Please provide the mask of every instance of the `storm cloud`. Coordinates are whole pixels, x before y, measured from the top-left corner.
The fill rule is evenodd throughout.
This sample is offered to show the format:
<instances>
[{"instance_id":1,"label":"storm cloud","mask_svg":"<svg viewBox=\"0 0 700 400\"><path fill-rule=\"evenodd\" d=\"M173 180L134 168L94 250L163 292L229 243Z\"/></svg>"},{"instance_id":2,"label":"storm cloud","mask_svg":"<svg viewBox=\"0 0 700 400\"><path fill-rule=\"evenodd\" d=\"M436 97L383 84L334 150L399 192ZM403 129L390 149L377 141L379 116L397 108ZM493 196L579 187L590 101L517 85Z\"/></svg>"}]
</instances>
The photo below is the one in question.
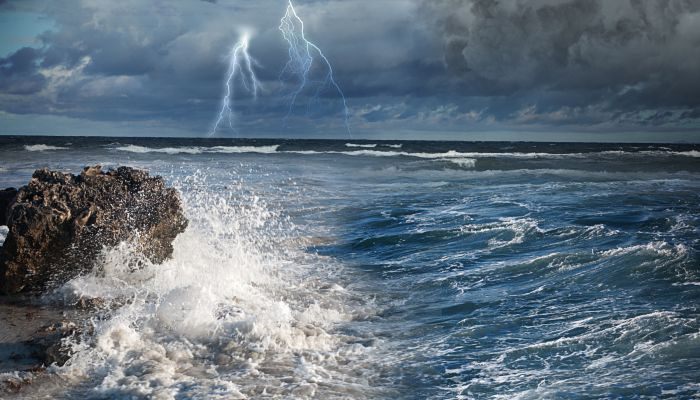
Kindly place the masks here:
<instances>
[{"instance_id":1,"label":"storm cloud","mask_svg":"<svg viewBox=\"0 0 700 400\"><path fill-rule=\"evenodd\" d=\"M594 112L609 112L612 118L627 118L631 112L651 112L649 121L657 121L660 115L671 119L679 111L697 110L700 103L700 58L694 56L700 48L700 2L692 0L647 1L643 0L615 1L576 0L566 1L537 0L533 1L453 0L441 2L425 2L424 9L441 36L444 49L444 59L447 70L460 84L460 92L465 95L480 96L506 95L515 97L513 105L528 103L545 112L562 111L558 116L587 113L595 120Z\"/></svg>"},{"instance_id":2,"label":"storm cloud","mask_svg":"<svg viewBox=\"0 0 700 400\"><path fill-rule=\"evenodd\" d=\"M321 47L332 62L336 78L349 100L352 130L361 137L419 131L427 139L435 132L450 132L455 139L463 132L510 131L515 139L527 140L531 131L599 132L614 135L620 131L697 132L700 127L700 3L696 0L559 0L443 0L295 1L309 38ZM38 46L18 48L0 58L0 118L42 115L105 123L146 134L150 129L194 136L205 135L218 109L229 50L244 29L253 32L250 51L259 63L257 71L264 89L257 101L245 96L235 98L237 135L307 136L344 137L339 98L329 90L313 106L289 110L284 96L298 83L278 80L288 54L277 27L287 2L281 0L149 2L107 0L65 3L31 0L0 3L0 13L32 13L52 21L54 28L36 34Z\"/></svg>"}]
</instances>

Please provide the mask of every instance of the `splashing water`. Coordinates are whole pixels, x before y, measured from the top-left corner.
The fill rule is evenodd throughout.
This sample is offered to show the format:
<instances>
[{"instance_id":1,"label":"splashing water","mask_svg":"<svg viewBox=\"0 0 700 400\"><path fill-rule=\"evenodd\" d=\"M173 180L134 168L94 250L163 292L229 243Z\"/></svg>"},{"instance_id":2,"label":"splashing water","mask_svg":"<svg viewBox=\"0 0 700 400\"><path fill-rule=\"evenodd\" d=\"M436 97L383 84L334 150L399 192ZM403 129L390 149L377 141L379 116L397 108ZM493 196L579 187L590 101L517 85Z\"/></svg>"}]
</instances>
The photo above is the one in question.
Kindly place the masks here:
<instances>
[{"instance_id":1,"label":"splashing water","mask_svg":"<svg viewBox=\"0 0 700 400\"><path fill-rule=\"evenodd\" d=\"M63 379L76 381L76 393L90 397L170 397L242 398L262 396L324 397L365 397L378 392L366 386L367 377L353 371L358 366L370 372L367 349L351 336L336 334L334 326L373 312L371 304L353 298L340 286L318 278L318 270L326 270L329 276L338 276L340 267L329 260L300 250L304 239L296 235L296 227L279 212L275 211L241 182L229 181L228 189L213 194L204 175L196 174L175 184L183 194L190 225L175 241L173 258L160 265L151 265L144 259L145 268L133 271L135 254L127 244L107 251L104 264L99 272L73 279L56 294L69 304L79 298L100 297L108 304L104 312L87 323L82 337L70 343L75 353L64 367L53 368Z\"/></svg>"}]
</instances>

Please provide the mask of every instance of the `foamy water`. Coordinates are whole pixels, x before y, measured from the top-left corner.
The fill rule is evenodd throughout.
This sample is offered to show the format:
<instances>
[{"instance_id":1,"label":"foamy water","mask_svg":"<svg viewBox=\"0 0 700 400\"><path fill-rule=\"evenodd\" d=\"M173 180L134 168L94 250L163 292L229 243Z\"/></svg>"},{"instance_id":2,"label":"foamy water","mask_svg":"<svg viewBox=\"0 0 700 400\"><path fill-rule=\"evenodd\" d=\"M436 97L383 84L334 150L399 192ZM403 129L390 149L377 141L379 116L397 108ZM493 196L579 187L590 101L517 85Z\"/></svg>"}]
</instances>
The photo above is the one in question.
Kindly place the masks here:
<instances>
[{"instance_id":1,"label":"foamy water","mask_svg":"<svg viewBox=\"0 0 700 400\"><path fill-rule=\"evenodd\" d=\"M64 150L68 149L68 147L62 146L57 146L41 144L35 144L33 145L25 145L24 148L27 151L35 152L37 151L41 152L45 151L60 150Z\"/></svg>"},{"instance_id":2,"label":"foamy water","mask_svg":"<svg viewBox=\"0 0 700 400\"><path fill-rule=\"evenodd\" d=\"M190 227L175 240L173 258L160 265L149 265L137 271L132 270L134 254L127 245L108 250L105 263L99 272L75 279L63 286L55 295L69 303L81 297L108 299L116 308L87 323L90 333L77 338L74 343L76 353L66 366L52 369L53 373L74 383L87 397L169 397L176 393L184 397L242 398L286 396L334 398L374 396L382 391L369 385L376 370L371 350L360 344L366 338L338 333L338 326L358 318L367 319L376 312L371 301L362 299L337 282L344 269L332 260L304 252L304 239L279 210L271 209L260 196L246 192L235 176L221 180L229 189L214 193L208 190L204 175L194 174L174 183L182 191ZM83 385L96 386L88 390Z\"/></svg>"},{"instance_id":3,"label":"foamy water","mask_svg":"<svg viewBox=\"0 0 700 400\"><path fill-rule=\"evenodd\" d=\"M381 143L270 142L189 142L155 141L82 144L60 152L33 152L32 167L27 167L25 148L0 149L7 171L0 171L5 186L26 182L34 166L78 171L83 163L104 161L138 166L162 175L181 192L190 226L175 240L172 260L135 269L134 255L127 243L105 251L105 263L92 274L76 278L43 298L48 303L72 304L79 298L103 298L109 306L82 324L82 336L70 340L75 352L65 367L54 366L21 391L19 397L148 398L188 398L449 399L697 397L700 347L700 328L695 302L700 294L698 263L700 170L691 147L613 148L592 145L442 144L404 143L399 152ZM0 375L2 379L34 377L32 372L14 371ZM378 145L355 149L347 144Z\"/></svg>"}]
</instances>

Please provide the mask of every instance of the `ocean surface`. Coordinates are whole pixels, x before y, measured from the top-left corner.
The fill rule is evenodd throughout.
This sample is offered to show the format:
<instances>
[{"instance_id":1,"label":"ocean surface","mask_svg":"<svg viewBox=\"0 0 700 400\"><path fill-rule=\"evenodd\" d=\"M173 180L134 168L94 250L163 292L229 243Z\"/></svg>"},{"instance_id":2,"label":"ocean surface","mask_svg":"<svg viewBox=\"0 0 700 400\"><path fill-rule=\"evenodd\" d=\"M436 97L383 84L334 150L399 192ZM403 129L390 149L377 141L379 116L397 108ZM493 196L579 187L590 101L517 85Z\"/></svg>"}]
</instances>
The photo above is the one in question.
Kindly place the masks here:
<instances>
[{"instance_id":1,"label":"ocean surface","mask_svg":"<svg viewBox=\"0 0 700 400\"><path fill-rule=\"evenodd\" d=\"M181 192L190 225L176 240L174 257L161 265L147 265L135 271L128 266L135 256L127 243L105 251L105 261L95 273L74 279L41 299L68 306L80 298L100 297L114 306L84 321L84 333L73 341L74 354L65 366L50 368L15 396L30 398L289 399L501 399L700 398L700 149L699 145L278 140L0 137L0 187L25 185L36 168L45 167L78 173L84 165L135 166L162 176ZM29 371L5 371L0 379L28 377Z\"/></svg>"}]
</instances>

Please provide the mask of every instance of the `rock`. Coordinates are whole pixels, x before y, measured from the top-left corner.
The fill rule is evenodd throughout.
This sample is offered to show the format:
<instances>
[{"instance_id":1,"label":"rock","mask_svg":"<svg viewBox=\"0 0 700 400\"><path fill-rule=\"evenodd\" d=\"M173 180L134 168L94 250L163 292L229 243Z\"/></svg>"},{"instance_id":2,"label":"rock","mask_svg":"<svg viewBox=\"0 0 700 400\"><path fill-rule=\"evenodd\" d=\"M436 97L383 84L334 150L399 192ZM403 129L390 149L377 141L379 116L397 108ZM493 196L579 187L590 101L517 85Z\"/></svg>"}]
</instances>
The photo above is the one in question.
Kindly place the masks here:
<instances>
[{"instance_id":1,"label":"rock","mask_svg":"<svg viewBox=\"0 0 700 400\"><path fill-rule=\"evenodd\" d=\"M18 191L14 188L8 188L0 190L0 225L5 225L9 215L9 209L11 204L14 200Z\"/></svg>"},{"instance_id":2,"label":"rock","mask_svg":"<svg viewBox=\"0 0 700 400\"><path fill-rule=\"evenodd\" d=\"M8 233L0 253L0 291L7 293L42 290L64 282L80 274L91 270L99 259L103 249L115 246L122 242L132 242L136 250L152 262L160 263L172 255L172 240L187 227L177 190L166 187L162 177L151 177L145 172L124 166L104 173L99 166L85 168L79 176L44 169L36 170L29 184L18 189L8 207L0 208L7 210ZM7 191L6 199L13 192Z\"/></svg>"}]
</instances>

